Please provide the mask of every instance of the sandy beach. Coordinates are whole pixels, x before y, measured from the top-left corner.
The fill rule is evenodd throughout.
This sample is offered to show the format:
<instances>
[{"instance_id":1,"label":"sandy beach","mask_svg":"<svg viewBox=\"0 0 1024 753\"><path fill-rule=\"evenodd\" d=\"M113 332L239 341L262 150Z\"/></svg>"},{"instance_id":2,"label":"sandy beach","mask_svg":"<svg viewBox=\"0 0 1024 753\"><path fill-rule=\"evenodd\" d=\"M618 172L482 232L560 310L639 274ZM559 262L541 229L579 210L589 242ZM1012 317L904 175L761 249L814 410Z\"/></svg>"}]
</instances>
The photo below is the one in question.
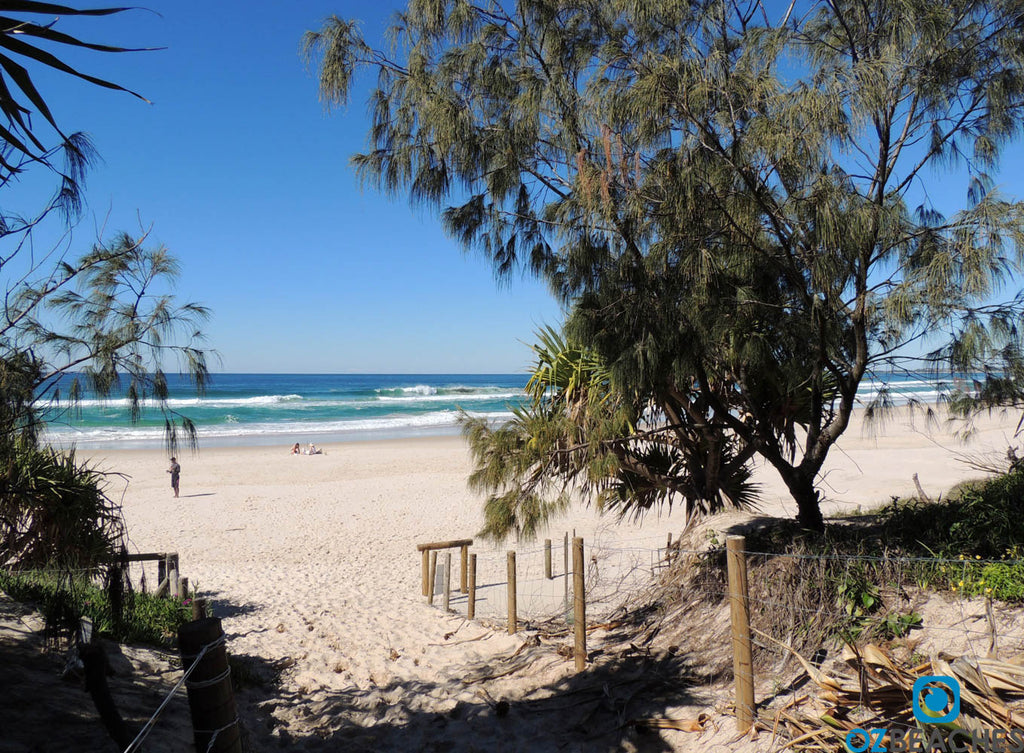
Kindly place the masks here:
<instances>
[{"instance_id":1,"label":"sandy beach","mask_svg":"<svg viewBox=\"0 0 1024 753\"><path fill-rule=\"evenodd\" d=\"M462 616L428 605L421 595L419 542L473 537L482 524L482 500L465 487L471 461L460 437L326 444L323 456L291 456L288 447L203 449L197 456L182 452L181 498L172 498L165 454L158 451L92 451L92 463L111 473L111 494L121 496L133 551L178 551L182 570L223 620L232 652L283 669L281 697L242 705L253 750L334 750L342 738L359 750L591 750L559 727L557 716L544 720L551 745L537 743L538 730L526 724L493 724L495 687L512 699L572 676L572 662L548 649L530 670L482 691L463 679L526 646L529 630L510 637L499 622L466 623ZM931 496L963 479L981 475L961 461L966 455L1002 458L1013 437L1016 416L985 419L971 443L963 444L945 426L926 431L923 420L899 416L876 435L856 422L832 453L823 481L826 514L839 515L914 492L913 473ZM589 552L654 551L684 526L679 511L618 524L582 507L554 523L545 535L558 542L572 529L586 540ZM483 585L500 576L507 548L517 548L528 571L539 563L538 542L493 544L476 541ZM761 469L765 513L791 518L796 512L771 469ZM556 612L558 600L531 599L531 588L561 589L526 576L519 602ZM699 749L695 735L671 731L658 738L670 749ZM496 590L488 599L496 607L504 599ZM693 710L693 698L678 706Z\"/></svg>"}]
</instances>

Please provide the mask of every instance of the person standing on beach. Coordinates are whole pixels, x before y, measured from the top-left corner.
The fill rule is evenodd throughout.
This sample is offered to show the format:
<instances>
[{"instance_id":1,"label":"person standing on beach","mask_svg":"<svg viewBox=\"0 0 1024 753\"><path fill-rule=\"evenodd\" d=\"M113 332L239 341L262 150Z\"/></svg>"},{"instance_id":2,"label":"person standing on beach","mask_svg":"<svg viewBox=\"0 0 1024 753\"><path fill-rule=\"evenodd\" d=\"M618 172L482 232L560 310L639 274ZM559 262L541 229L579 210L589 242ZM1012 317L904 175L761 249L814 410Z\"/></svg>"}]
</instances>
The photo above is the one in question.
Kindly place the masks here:
<instances>
[{"instance_id":1,"label":"person standing on beach","mask_svg":"<svg viewBox=\"0 0 1024 753\"><path fill-rule=\"evenodd\" d=\"M171 474L171 486L174 492L174 497L179 498L179 483L181 468L177 462L175 457L171 457L170 462L170 466L166 471Z\"/></svg>"}]
</instances>

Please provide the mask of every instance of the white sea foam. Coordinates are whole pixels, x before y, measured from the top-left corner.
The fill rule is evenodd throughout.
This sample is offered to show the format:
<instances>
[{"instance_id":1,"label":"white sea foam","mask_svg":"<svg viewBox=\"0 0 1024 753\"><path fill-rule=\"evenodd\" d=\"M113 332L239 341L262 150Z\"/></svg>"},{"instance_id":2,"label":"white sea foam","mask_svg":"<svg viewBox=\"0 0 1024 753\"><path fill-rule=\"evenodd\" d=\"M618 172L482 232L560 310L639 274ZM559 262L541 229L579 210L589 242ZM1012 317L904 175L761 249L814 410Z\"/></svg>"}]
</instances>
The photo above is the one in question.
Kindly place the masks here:
<instances>
[{"instance_id":1,"label":"white sea foam","mask_svg":"<svg viewBox=\"0 0 1024 753\"><path fill-rule=\"evenodd\" d=\"M433 403L464 403L477 401L504 400L522 397L523 393L515 391L469 392L454 394L441 394L411 391L402 395L378 395L340 399L306 399L299 395L271 395L246 398L205 398L199 397L168 400L168 406L176 411L198 408L221 409L250 408L287 410L345 408L382 402L409 405ZM82 409L100 408L128 410L130 403L127 398L108 400L86 399L79 402ZM158 407L156 401L147 400L142 403L143 408L154 409Z\"/></svg>"},{"instance_id":2,"label":"white sea foam","mask_svg":"<svg viewBox=\"0 0 1024 753\"><path fill-rule=\"evenodd\" d=\"M379 395L376 399L382 402L413 403L445 402L452 403L460 403L470 401L501 400L524 397L522 391L496 391L485 393L470 392L453 394L419 394L411 396L397 396Z\"/></svg>"},{"instance_id":3,"label":"white sea foam","mask_svg":"<svg viewBox=\"0 0 1024 753\"><path fill-rule=\"evenodd\" d=\"M295 403L303 401L303 396L296 394L286 395L267 395L244 398L205 398L201 397L185 398L172 398L167 401L167 405L173 409L177 409L201 407L222 408L239 407L272 407L276 406L293 407ZM115 398L107 400L91 398L79 401L79 406L84 409L93 408L115 408L126 409L130 407L130 401L126 398ZM158 406L158 402L154 400L145 400L140 404L145 408L154 408Z\"/></svg>"},{"instance_id":4,"label":"white sea foam","mask_svg":"<svg viewBox=\"0 0 1024 753\"><path fill-rule=\"evenodd\" d=\"M439 411L425 414L336 421L289 421L246 424L230 423L213 426L198 426L200 444L205 439L217 439L307 434L340 435L384 432L401 433L404 429L416 434L431 429L451 428L457 425L458 412L454 411ZM77 429L65 427L48 429L43 438L45 442L58 445L76 444L81 445L120 443L158 443L164 439L163 427L108 427ZM474 417L482 417L495 421L507 420L512 414L505 412L471 413Z\"/></svg>"}]
</instances>

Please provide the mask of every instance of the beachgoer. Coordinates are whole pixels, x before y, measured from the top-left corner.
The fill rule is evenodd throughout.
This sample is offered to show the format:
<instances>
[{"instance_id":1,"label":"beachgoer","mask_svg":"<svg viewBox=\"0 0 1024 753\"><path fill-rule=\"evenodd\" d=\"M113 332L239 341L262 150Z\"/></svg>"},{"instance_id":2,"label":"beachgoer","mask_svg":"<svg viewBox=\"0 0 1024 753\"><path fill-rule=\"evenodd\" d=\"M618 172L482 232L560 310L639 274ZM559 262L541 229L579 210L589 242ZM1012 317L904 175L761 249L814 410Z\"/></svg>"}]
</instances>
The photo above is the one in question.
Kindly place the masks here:
<instances>
[{"instance_id":1,"label":"beachgoer","mask_svg":"<svg viewBox=\"0 0 1024 753\"><path fill-rule=\"evenodd\" d=\"M322 454L322 450L317 448L313 443L310 443L307 450L306 454L311 455Z\"/></svg>"},{"instance_id":2,"label":"beachgoer","mask_svg":"<svg viewBox=\"0 0 1024 753\"><path fill-rule=\"evenodd\" d=\"M177 462L175 457L171 457L170 462L170 466L166 471L171 474L171 486L174 492L174 497L179 498L179 483L181 468Z\"/></svg>"},{"instance_id":3,"label":"beachgoer","mask_svg":"<svg viewBox=\"0 0 1024 753\"><path fill-rule=\"evenodd\" d=\"M291 450L291 455L296 455L301 454L300 444L297 441L293 446Z\"/></svg>"}]
</instances>

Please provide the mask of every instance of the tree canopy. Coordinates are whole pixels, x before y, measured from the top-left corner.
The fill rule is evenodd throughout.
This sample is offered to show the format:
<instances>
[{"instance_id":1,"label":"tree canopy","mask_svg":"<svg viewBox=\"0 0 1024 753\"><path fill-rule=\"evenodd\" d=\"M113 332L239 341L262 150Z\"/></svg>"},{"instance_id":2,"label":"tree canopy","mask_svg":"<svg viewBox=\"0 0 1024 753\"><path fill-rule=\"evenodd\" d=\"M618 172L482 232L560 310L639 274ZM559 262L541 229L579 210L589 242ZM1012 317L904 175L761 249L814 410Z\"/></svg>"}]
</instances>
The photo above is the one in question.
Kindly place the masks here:
<instances>
[{"instance_id":1,"label":"tree canopy","mask_svg":"<svg viewBox=\"0 0 1024 753\"><path fill-rule=\"evenodd\" d=\"M81 71L70 65L53 51L79 48L108 53L135 51L139 50L86 41L58 29L57 24L61 17L104 17L130 10L123 7L84 9L33 0L0 0L0 112L3 116L0 126L0 188L32 166L44 168L58 176L58 186L50 202L33 218L18 217L0 209L0 236L26 231L54 209L60 210L66 219L75 216L82 208L82 184L88 167L94 162L96 155L89 138L82 132L65 133L51 107L33 80L34 69L50 69L100 87L129 93L145 101L142 96L117 84Z\"/></svg>"},{"instance_id":2,"label":"tree canopy","mask_svg":"<svg viewBox=\"0 0 1024 753\"><path fill-rule=\"evenodd\" d=\"M104 398L121 389L131 405L134 420L149 401L163 414L169 450L183 441L195 446L196 426L169 406L165 369L176 368L189 374L200 393L209 377L201 327L209 313L201 304L177 302L172 289L180 272L170 251L149 241L147 233L101 238L77 258L65 241L48 249L37 248L33 237L48 217L66 230L83 209L82 179L94 153L85 134L66 132L32 78L44 67L103 88L128 91L117 84L81 72L58 55L75 47L110 54L128 49L83 41L56 28L61 17L107 17L126 8L79 9L45 2L0 0L0 275L4 296L0 316L0 567L104 568L124 542L125 529L119 505L105 495L103 475L77 460L73 453L39 446L41 428L73 411L85 388ZM55 193L32 216L22 217L9 210L18 175L30 168L46 171L57 177Z\"/></svg>"},{"instance_id":3,"label":"tree canopy","mask_svg":"<svg viewBox=\"0 0 1024 753\"><path fill-rule=\"evenodd\" d=\"M672 430L665 437L684 453L705 452L691 440L695 426L741 459L757 453L778 471L798 505L800 522L809 529L823 526L815 480L829 451L849 424L859 386L868 374L923 362L952 375L981 373L978 383L958 396L965 408L1021 395L1021 291L1023 205L995 190L992 176L1002 150L1019 136L1024 95L1024 10L1013 0L873 0L826 0L789 3L657 0L528 0L474 3L467 0L412 0L392 23L387 50L365 42L355 22L332 18L306 37L305 51L318 65L321 95L329 107L347 103L359 68L375 71L367 151L352 158L362 180L440 212L447 231L465 247L486 253L500 277L524 269L545 279L569 311L564 328L575 343L594 350L608 370L612 390L640 397L653 421ZM934 180L961 183L964 199L956 212L941 212L928 191ZM869 410L886 406L885 392Z\"/></svg>"}]
</instances>

